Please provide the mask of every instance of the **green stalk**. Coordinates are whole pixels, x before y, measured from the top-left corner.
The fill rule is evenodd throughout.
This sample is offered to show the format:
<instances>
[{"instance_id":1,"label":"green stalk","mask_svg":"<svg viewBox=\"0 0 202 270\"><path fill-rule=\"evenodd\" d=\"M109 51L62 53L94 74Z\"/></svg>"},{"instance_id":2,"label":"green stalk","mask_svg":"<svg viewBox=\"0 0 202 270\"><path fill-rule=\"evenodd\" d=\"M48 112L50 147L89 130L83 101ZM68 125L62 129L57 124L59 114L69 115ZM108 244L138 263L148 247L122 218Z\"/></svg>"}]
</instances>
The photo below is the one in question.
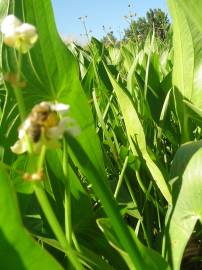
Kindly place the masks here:
<instances>
[{"instance_id":1,"label":"green stalk","mask_svg":"<svg viewBox=\"0 0 202 270\"><path fill-rule=\"evenodd\" d=\"M159 232L162 232L161 224L160 215L159 207L157 193L155 188L154 187L154 191L156 202L157 216L158 220Z\"/></svg>"},{"instance_id":2,"label":"green stalk","mask_svg":"<svg viewBox=\"0 0 202 270\"><path fill-rule=\"evenodd\" d=\"M145 186L142 180L138 170L136 170L136 178L140 187L146 196L146 199L152 202L155 207L156 207L156 203L157 203L148 191ZM163 210L161 206L159 205L158 204L160 212L163 213Z\"/></svg>"},{"instance_id":3,"label":"green stalk","mask_svg":"<svg viewBox=\"0 0 202 270\"><path fill-rule=\"evenodd\" d=\"M22 91L19 86L21 73L21 67L22 57L21 53L18 53L17 62L17 74L16 85L14 85L14 92L16 99L20 115L21 122L23 122L25 120L26 116L26 112L23 98Z\"/></svg>"},{"instance_id":4,"label":"green stalk","mask_svg":"<svg viewBox=\"0 0 202 270\"><path fill-rule=\"evenodd\" d=\"M70 246L72 246L72 228L71 211L71 194L69 178L68 165L68 157L67 144L64 138L63 143L63 171L65 178L65 230L66 238Z\"/></svg>"},{"instance_id":5,"label":"green stalk","mask_svg":"<svg viewBox=\"0 0 202 270\"><path fill-rule=\"evenodd\" d=\"M73 231L72 235L72 239L74 246L77 251L82 252L79 245L75 235Z\"/></svg>"},{"instance_id":6,"label":"green stalk","mask_svg":"<svg viewBox=\"0 0 202 270\"><path fill-rule=\"evenodd\" d=\"M65 236L60 226L51 207L46 194L43 188L41 183L36 183L34 187L37 198L40 203L41 207L47 218L52 229L58 240L63 248L66 248L67 243L65 237Z\"/></svg>"},{"instance_id":7,"label":"green stalk","mask_svg":"<svg viewBox=\"0 0 202 270\"><path fill-rule=\"evenodd\" d=\"M41 151L38 161L38 165L37 168L38 172L42 170L40 169L43 169L43 165L45 157L46 150L46 146L44 145L43 144Z\"/></svg>"},{"instance_id":8,"label":"green stalk","mask_svg":"<svg viewBox=\"0 0 202 270\"><path fill-rule=\"evenodd\" d=\"M190 140L189 133L188 122L189 120L187 116L186 109L185 111L183 120L183 124L182 139L182 143L188 142Z\"/></svg>"},{"instance_id":9,"label":"green stalk","mask_svg":"<svg viewBox=\"0 0 202 270\"><path fill-rule=\"evenodd\" d=\"M35 193L37 198L46 217L56 237L60 243L63 249L66 250L66 253L70 261L75 268L76 270L80 270L84 268L82 266L80 263L77 258L72 249L68 243L59 223L55 215L49 202L45 192L41 184L42 183L36 183L34 187Z\"/></svg>"},{"instance_id":10,"label":"green stalk","mask_svg":"<svg viewBox=\"0 0 202 270\"><path fill-rule=\"evenodd\" d=\"M125 170L126 170L128 162L128 158L130 157L126 156L123 166L122 170L120 174L116 188L114 194L114 198L116 199L119 192L121 186L124 179Z\"/></svg>"},{"instance_id":11,"label":"green stalk","mask_svg":"<svg viewBox=\"0 0 202 270\"><path fill-rule=\"evenodd\" d=\"M142 220L138 220L135 230L135 234L138 235L140 224L141 224L144 234L144 236L148 246L150 247L151 246L147 235L147 232L146 232L144 224ZM138 206L135 196L134 192L131 187L130 183L127 177L126 178L126 184L131 197L133 201L135 207L137 207L137 209L140 215L142 216L142 214L140 214L138 207Z\"/></svg>"}]
</instances>

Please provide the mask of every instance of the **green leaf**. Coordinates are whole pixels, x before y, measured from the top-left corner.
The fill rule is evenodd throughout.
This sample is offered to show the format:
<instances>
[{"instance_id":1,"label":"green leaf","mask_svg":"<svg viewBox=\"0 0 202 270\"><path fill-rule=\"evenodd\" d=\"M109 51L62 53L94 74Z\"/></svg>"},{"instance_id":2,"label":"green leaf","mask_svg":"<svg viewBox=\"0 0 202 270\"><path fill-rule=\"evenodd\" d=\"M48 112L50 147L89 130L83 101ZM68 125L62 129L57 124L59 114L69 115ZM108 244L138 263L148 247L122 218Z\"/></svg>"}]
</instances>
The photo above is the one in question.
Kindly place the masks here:
<instances>
[{"instance_id":1,"label":"green leaf","mask_svg":"<svg viewBox=\"0 0 202 270\"><path fill-rule=\"evenodd\" d=\"M174 63L173 82L175 87L180 91L182 95L188 99L191 99L192 95L192 86L194 75L194 46L191 33L189 24L187 19L184 13L180 8L178 1L169 0L171 1L168 1L172 17L173 17L173 28L174 34L173 38L174 52Z\"/></svg>"},{"instance_id":2,"label":"green leaf","mask_svg":"<svg viewBox=\"0 0 202 270\"><path fill-rule=\"evenodd\" d=\"M183 9L186 13L186 15L190 17L190 18L194 23L196 25L200 32L202 32L202 15L200 11L201 11L202 6L202 2L199 0L192 0L191 2L188 0L178 0L178 1Z\"/></svg>"},{"instance_id":3,"label":"green leaf","mask_svg":"<svg viewBox=\"0 0 202 270\"><path fill-rule=\"evenodd\" d=\"M152 176L158 187L164 196L168 203L171 203L171 195L167 184L165 180L163 175L160 170L150 157L147 151L146 142L143 128L136 111L134 105L131 100L127 93L122 89L110 73L109 69L105 66L107 72L117 97L118 102L122 112L130 144L130 146L134 155L138 155L136 149L134 145L134 141L136 143L143 157Z\"/></svg>"},{"instance_id":4,"label":"green leaf","mask_svg":"<svg viewBox=\"0 0 202 270\"><path fill-rule=\"evenodd\" d=\"M33 270L38 269L47 269L62 270L62 267L43 249L31 238L25 230L20 219L19 211L17 205L16 195L15 194L9 178L5 171L4 172L1 168L0 173L0 192L1 190L0 199L0 205L1 209L0 218L0 255L1 253L0 268L3 269L24 270L27 269Z\"/></svg>"},{"instance_id":5,"label":"green leaf","mask_svg":"<svg viewBox=\"0 0 202 270\"><path fill-rule=\"evenodd\" d=\"M91 250L80 244L79 246L80 248L80 252L76 251L75 252L76 254L83 263L83 265L87 266L89 268L87 269L96 270L104 270L102 269L110 270L114 270L115 269L94 252ZM57 240L43 237L36 235L35 237L37 238L43 242L55 248L56 249L61 251L65 253L65 251L61 246Z\"/></svg>"},{"instance_id":6,"label":"green leaf","mask_svg":"<svg viewBox=\"0 0 202 270\"><path fill-rule=\"evenodd\" d=\"M174 36L173 34L174 57L173 82L175 89L175 93L176 107L181 128L182 136L182 141L186 141L189 140L190 136L188 129L188 116L186 108L183 102L183 98L185 98L196 106L200 109L202 108L202 79L201 75L202 59L202 32L200 27L198 27L201 23L199 14L196 10L200 10L200 6L199 1L183 1L179 0L175 1L171 0L168 0L169 6L173 20L173 28ZM184 12L185 9L188 12Z\"/></svg>"},{"instance_id":7,"label":"green leaf","mask_svg":"<svg viewBox=\"0 0 202 270\"><path fill-rule=\"evenodd\" d=\"M141 269L147 270L145 269L157 270L161 269L162 270L168 270L170 269L168 265L161 256L160 254L153 250L144 246L138 239L134 233L135 232L132 232L133 238L140 251L141 254L144 261L145 266ZM102 218L97 220L97 222L100 228L109 242L120 254L123 258L127 264L130 270L134 270L136 269L131 262L131 259L126 252L124 252L120 246L121 245L117 242L108 219L104 218Z\"/></svg>"},{"instance_id":8,"label":"green leaf","mask_svg":"<svg viewBox=\"0 0 202 270\"><path fill-rule=\"evenodd\" d=\"M198 220L202 221L202 211L201 207L202 189L201 171L202 153L202 140L197 142L191 142L183 145L177 152L175 156L171 170L171 178L174 182L172 187L173 201L173 206L169 210L167 216L167 221L165 239L165 245L164 254L168 259L174 270L179 270L183 254L187 243L194 229L195 225Z\"/></svg>"}]
</instances>

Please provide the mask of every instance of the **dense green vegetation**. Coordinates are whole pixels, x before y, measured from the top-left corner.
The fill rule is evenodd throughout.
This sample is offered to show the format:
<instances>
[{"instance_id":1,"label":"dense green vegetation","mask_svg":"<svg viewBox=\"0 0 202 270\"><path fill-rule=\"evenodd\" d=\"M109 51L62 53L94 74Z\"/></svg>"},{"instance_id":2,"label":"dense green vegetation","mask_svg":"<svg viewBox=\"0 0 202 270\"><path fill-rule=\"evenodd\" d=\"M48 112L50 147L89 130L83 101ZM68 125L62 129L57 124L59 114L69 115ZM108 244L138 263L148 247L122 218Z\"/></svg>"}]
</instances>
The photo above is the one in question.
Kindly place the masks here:
<instances>
[{"instance_id":1,"label":"dense green vegetation","mask_svg":"<svg viewBox=\"0 0 202 270\"><path fill-rule=\"evenodd\" d=\"M161 40L162 41L168 41L169 35L168 37L168 33L170 29L170 23L167 15L160 9L151 9L146 13L145 17L139 17L135 20L135 14L132 13L130 9L129 10L129 15L124 17L129 23L129 28L124 31L125 32L124 36L124 40L132 39L136 38L138 42L145 42L146 37L147 38L148 34L154 31L155 35L156 38Z\"/></svg>"},{"instance_id":2,"label":"dense green vegetation","mask_svg":"<svg viewBox=\"0 0 202 270\"><path fill-rule=\"evenodd\" d=\"M113 44L118 47L125 42L131 41L136 42L136 45L140 46L144 45L146 39L148 35L154 32L155 38L162 43L162 46L166 47L170 46L172 31L171 25L169 21L168 15L160 9L151 9L147 12L145 16L136 18L136 13L133 13L131 9L131 5L128 5L129 9L129 14L123 18L129 23L129 27L125 29L122 39L118 40L115 36L113 31L111 30L103 37L102 42L106 48L107 47ZM102 29L106 32L104 25Z\"/></svg>"},{"instance_id":3,"label":"dense green vegetation","mask_svg":"<svg viewBox=\"0 0 202 270\"><path fill-rule=\"evenodd\" d=\"M22 52L21 42L27 42L24 50L30 41L19 36L18 43L14 43L9 39L6 46L5 34L1 38L1 66L2 70L0 96L0 255L0 268L17 270L30 269L51 269L134 270L201 269L201 265L202 175L201 165L202 159L201 125L202 121L202 78L201 74L202 62L202 3L196 0L168 0L173 23L172 27L173 37L167 34L163 40L157 36L155 31L151 31L139 42L130 38L123 40L117 47L114 43L106 45L93 37L85 49L73 43L66 46L62 41L56 29L50 0L18 0L14 1L2 0L0 6L2 19L9 14L14 14L23 21L35 25L39 38L30 50ZM61 139L45 138L52 127L58 128L63 118L62 114L56 114L57 109L51 109L51 127L40 124L42 136L35 131L25 128L25 119L30 119L33 106L45 101L49 101L52 107L60 103L69 105L67 123L78 130L73 134L67 129ZM27 132L22 139L27 152L19 155L11 151L11 147L18 140L18 128ZM37 152L36 141L40 144Z\"/></svg>"}]
</instances>

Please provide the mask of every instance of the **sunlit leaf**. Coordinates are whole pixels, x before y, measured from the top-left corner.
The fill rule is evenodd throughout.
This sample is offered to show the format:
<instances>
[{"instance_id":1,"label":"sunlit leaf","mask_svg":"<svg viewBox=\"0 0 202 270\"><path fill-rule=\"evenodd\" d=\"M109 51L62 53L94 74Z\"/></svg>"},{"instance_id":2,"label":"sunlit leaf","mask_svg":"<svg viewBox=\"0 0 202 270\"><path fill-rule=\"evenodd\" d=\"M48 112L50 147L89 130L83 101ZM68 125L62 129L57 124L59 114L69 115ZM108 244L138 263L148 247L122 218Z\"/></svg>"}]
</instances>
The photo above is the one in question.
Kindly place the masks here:
<instances>
[{"instance_id":1,"label":"sunlit leaf","mask_svg":"<svg viewBox=\"0 0 202 270\"><path fill-rule=\"evenodd\" d=\"M161 255L156 252L155 251L144 246L133 233L133 238L137 245L141 255L144 261L144 269L158 270L160 269L164 270L168 270L170 269L168 265L161 256ZM100 228L109 242L120 254L124 259L131 270L136 269L131 262L131 259L126 252L123 251L119 244L114 236L113 232L108 219L98 219L97 222Z\"/></svg>"},{"instance_id":2,"label":"sunlit leaf","mask_svg":"<svg viewBox=\"0 0 202 270\"><path fill-rule=\"evenodd\" d=\"M198 220L202 221L201 199L202 195L202 173L201 169L202 155L202 140L197 142L191 142L184 145L178 150L175 156L171 170L171 178L173 181L172 191L173 197L173 206L169 210L167 216L167 227L165 237L165 241L166 243L164 252L168 259L174 270L179 270L183 254L187 243L194 229L195 225Z\"/></svg>"},{"instance_id":3,"label":"sunlit leaf","mask_svg":"<svg viewBox=\"0 0 202 270\"><path fill-rule=\"evenodd\" d=\"M0 268L3 269L24 270L28 269L32 270L39 269L51 269L62 270L62 267L41 247L35 242L24 228L19 214L19 210L17 206L17 202L15 193L8 176L6 172L0 169L0 191L1 189L0 204L1 209L0 218L0 255L1 253Z\"/></svg>"}]
</instances>

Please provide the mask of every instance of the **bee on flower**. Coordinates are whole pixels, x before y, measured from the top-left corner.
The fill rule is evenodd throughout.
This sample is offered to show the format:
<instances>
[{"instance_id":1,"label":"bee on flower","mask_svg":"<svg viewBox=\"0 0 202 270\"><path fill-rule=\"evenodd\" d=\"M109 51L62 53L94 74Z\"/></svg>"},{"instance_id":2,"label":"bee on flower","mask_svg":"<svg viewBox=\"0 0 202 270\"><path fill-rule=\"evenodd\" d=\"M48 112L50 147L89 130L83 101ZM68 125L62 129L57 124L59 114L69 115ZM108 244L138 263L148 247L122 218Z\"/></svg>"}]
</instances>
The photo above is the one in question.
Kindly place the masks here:
<instances>
[{"instance_id":1,"label":"bee on flower","mask_svg":"<svg viewBox=\"0 0 202 270\"><path fill-rule=\"evenodd\" d=\"M60 147L60 143L59 141L65 132L73 136L78 134L79 130L72 118L65 116L69 110L69 105L58 103L54 104L50 102L45 101L38 104L34 106L32 110L24 122L19 129L18 140L11 148L12 151L17 154L20 154L28 151L29 147L28 143L32 144L31 145L32 151L36 153L40 151L44 144L47 148L53 148Z\"/></svg>"},{"instance_id":2,"label":"bee on flower","mask_svg":"<svg viewBox=\"0 0 202 270\"><path fill-rule=\"evenodd\" d=\"M38 39L38 35L35 26L32 25L27 23L22 23L18 18L13 15L7 15L9 16L5 17L1 24L1 31L3 35L3 39L5 44L18 50L22 53L26 53L31 49Z\"/></svg>"}]
</instances>

